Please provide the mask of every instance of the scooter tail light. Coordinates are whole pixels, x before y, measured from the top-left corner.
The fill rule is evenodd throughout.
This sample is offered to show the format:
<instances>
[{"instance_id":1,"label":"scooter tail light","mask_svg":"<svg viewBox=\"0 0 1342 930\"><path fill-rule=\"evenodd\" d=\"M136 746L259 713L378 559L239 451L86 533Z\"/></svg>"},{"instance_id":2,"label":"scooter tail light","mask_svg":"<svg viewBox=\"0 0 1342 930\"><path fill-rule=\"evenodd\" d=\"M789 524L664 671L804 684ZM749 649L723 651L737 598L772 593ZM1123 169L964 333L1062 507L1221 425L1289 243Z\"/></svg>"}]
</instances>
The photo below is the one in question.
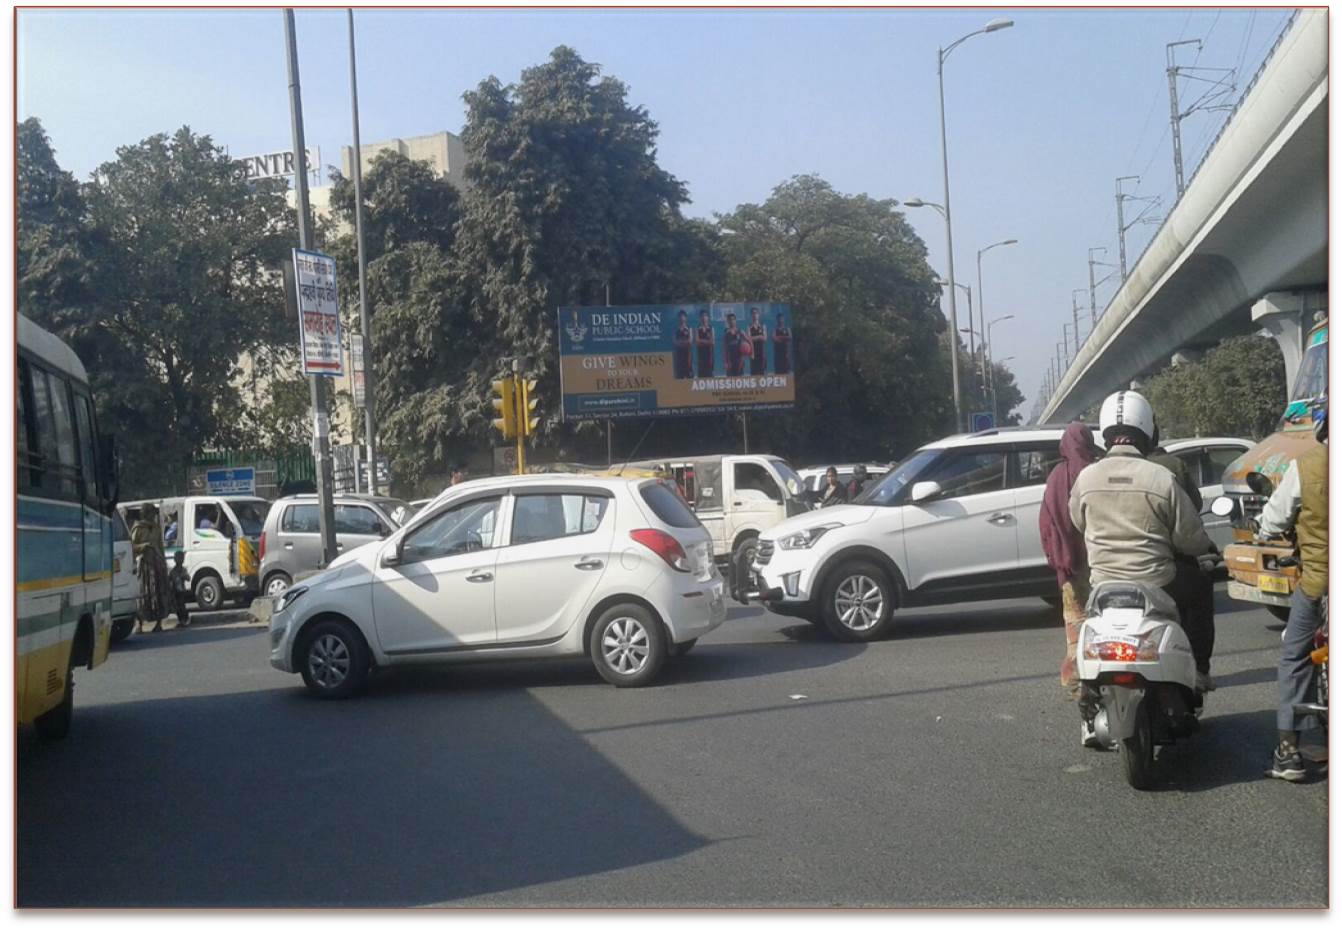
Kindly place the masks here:
<instances>
[{"instance_id":1,"label":"scooter tail light","mask_svg":"<svg viewBox=\"0 0 1342 930\"><path fill-rule=\"evenodd\" d=\"M673 570L686 573L690 572L688 557L683 547L673 536L660 530L648 528L631 530L629 535L635 541L650 549L665 561Z\"/></svg>"}]
</instances>

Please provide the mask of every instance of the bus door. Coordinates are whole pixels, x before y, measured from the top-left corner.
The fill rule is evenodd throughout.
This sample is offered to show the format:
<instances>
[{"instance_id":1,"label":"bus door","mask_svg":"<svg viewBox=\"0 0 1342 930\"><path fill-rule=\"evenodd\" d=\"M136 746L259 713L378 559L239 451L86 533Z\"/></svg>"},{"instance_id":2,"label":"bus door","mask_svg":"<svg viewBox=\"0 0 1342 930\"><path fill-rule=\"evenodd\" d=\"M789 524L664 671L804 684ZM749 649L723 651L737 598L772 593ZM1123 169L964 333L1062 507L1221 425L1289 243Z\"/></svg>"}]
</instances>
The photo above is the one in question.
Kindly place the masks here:
<instances>
[{"instance_id":1,"label":"bus door","mask_svg":"<svg viewBox=\"0 0 1342 930\"><path fill-rule=\"evenodd\" d=\"M93 417L89 396L76 391L73 398L78 439L83 529L84 578L86 582L99 582L106 579L108 597L111 589L112 542L110 528L103 512L98 479L97 444L93 429ZM100 584L97 596L101 601L103 592Z\"/></svg>"}]
</instances>

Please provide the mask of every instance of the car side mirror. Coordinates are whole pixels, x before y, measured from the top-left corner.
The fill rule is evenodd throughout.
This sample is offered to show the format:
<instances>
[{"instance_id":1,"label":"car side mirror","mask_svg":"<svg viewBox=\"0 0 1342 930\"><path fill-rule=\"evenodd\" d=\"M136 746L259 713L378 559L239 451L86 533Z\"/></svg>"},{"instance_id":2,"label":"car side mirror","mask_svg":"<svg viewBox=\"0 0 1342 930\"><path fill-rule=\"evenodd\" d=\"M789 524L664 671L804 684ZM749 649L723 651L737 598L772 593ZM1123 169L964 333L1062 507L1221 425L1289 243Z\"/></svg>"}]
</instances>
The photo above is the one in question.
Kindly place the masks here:
<instances>
[{"instance_id":1,"label":"car side mirror","mask_svg":"<svg viewBox=\"0 0 1342 930\"><path fill-rule=\"evenodd\" d=\"M393 567L402 564L402 553L400 543L392 547L382 555L382 565L385 567Z\"/></svg>"},{"instance_id":2,"label":"car side mirror","mask_svg":"<svg viewBox=\"0 0 1342 930\"><path fill-rule=\"evenodd\" d=\"M921 481L915 483L910 490L910 501L914 503L919 503L930 500L940 494L942 490L941 486L936 481Z\"/></svg>"}]
</instances>

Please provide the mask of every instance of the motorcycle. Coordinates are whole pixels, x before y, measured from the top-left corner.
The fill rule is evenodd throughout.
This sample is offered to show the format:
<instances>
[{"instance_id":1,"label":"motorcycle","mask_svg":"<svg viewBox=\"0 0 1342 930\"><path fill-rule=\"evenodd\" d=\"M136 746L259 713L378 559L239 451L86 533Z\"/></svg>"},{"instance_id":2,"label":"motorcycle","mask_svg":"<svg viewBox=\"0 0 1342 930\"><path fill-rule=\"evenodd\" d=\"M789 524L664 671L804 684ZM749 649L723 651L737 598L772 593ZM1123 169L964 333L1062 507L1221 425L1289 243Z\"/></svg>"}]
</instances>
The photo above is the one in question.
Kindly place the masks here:
<instances>
[{"instance_id":1,"label":"motorcycle","mask_svg":"<svg viewBox=\"0 0 1342 930\"><path fill-rule=\"evenodd\" d=\"M1079 633L1078 672L1083 692L1082 709L1102 746L1117 745L1129 784L1137 790L1148 790L1155 782L1156 748L1197 732L1204 697L1196 688L1196 666L1188 638L1180 624L1177 605L1161 588L1143 582L1107 581L1096 585L1087 603L1087 617Z\"/></svg>"}]
</instances>

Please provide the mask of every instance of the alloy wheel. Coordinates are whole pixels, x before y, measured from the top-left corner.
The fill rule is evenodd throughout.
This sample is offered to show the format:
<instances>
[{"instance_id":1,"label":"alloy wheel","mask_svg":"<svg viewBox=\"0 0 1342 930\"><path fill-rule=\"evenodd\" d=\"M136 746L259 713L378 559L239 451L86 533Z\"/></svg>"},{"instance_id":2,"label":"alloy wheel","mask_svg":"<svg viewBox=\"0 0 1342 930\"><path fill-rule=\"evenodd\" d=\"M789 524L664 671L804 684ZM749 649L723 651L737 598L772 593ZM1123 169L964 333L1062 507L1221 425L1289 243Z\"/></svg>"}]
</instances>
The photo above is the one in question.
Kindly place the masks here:
<instances>
[{"instance_id":1,"label":"alloy wheel","mask_svg":"<svg viewBox=\"0 0 1342 930\"><path fill-rule=\"evenodd\" d=\"M332 689L338 687L348 676L351 666L351 656L347 645L339 636L327 633L320 636L313 642L308 654L308 666L314 680L324 688Z\"/></svg>"},{"instance_id":2,"label":"alloy wheel","mask_svg":"<svg viewBox=\"0 0 1342 930\"><path fill-rule=\"evenodd\" d=\"M837 586L834 596L835 615L843 625L856 631L866 631L875 626L881 619L884 609L884 598L879 584L868 575L858 574L847 577Z\"/></svg>"},{"instance_id":3,"label":"alloy wheel","mask_svg":"<svg viewBox=\"0 0 1342 930\"><path fill-rule=\"evenodd\" d=\"M628 617L620 617L610 623L602 638L602 650L604 659L608 666L622 674L632 675L642 670L647 663L650 650L648 632L638 620Z\"/></svg>"}]
</instances>

